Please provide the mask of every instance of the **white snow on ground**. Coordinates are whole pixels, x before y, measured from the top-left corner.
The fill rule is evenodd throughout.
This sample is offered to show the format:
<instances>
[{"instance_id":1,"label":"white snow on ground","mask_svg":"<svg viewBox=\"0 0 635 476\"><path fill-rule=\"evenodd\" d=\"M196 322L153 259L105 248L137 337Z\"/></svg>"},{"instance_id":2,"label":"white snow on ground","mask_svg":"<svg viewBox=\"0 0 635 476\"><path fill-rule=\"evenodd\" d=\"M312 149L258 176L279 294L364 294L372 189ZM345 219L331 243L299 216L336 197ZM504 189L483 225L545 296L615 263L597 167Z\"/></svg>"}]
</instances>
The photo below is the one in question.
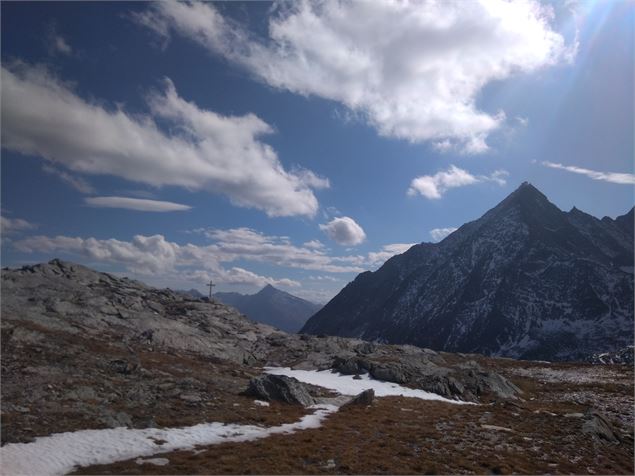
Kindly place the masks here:
<instances>
[{"instance_id":1,"label":"white snow on ground","mask_svg":"<svg viewBox=\"0 0 635 476\"><path fill-rule=\"evenodd\" d=\"M269 402L265 401L258 400L254 400L254 404L258 406L270 407L268 406L270 406Z\"/></svg>"},{"instance_id":2,"label":"white snow on ground","mask_svg":"<svg viewBox=\"0 0 635 476\"><path fill-rule=\"evenodd\" d=\"M139 465L146 464L151 464L155 465L162 466L169 464L169 459L165 458L150 458L148 459L138 458L134 461Z\"/></svg>"},{"instance_id":3,"label":"white snow on ground","mask_svg":"<svg viewBox=\"0 0 635 476\"><path fill-rule=\"evenodd\" d=\"M268 428L252 425L243 425L216 423L206 423L184 428L146 429L135 429L121 428L97 430L83 430L74 432L60 433L38 438L32 443L11 443L0 448L0 473L7 476L22 475L61 475L72 471L75 467L97 464L106 464L123 460L177 450L190 449L198 445L208 445L229 442L241 442L263 438L273 434L290 433L301 430L319 427L324 419L330 414L337 411L338 407L331 405L314 405L315 413L305 416L297 422ZM161 446L154 441L166 440Z\"/></svg>"},{"instance_id":4,"label":"white snow on ground","mask_svg":"<svg viewBox=\"0 0 635 476\"><path fill-rule=\"evenodd\" d=\"M436 400L458 404L464 404L469 402L463 402L459 400L453 400L445 398L437 394L417 389L408 388L394 383L373 379L368 374L361 375L361 379L354 379L352 375L345 375L327 370L322 371L312 370L295 370L288 368L266 367L264 372L275 375L284 375L295 378L302 382L319 386L332 390L344 395L356 395L367 389L373 389L377 397L394 396L400 396L416 398L427 400Z\"/></svg>"}]
</instances>

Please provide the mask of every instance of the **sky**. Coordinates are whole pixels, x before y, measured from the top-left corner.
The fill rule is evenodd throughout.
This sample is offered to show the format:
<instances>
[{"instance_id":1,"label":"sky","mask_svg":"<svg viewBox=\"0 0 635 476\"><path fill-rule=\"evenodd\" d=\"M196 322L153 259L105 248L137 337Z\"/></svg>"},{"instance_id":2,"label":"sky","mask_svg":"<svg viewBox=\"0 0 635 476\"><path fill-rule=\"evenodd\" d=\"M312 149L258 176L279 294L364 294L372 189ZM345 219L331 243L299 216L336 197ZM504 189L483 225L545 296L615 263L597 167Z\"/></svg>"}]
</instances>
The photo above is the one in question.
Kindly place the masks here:
<instances>
[{"instance_id":1,"label":"sky","mask_svg":"<svg viewBox=\"0 0 635 476\"><path fill-rule=\"evenodd\" d=\"M217 2L213 3L137 2L2 2L1 155L2 265L13 267L61 258L158 286L205 291L211 279L217 291L255 292L267 283L314 302L327 302L360 272L377 269L387 259L416 243L439 241L467 221L475 220L528 180L563 210L577 207L597 217L624 215L635 203L633 95L635 2L552 2L491 0L480 2Z\"/></svg>"}]
</instances>

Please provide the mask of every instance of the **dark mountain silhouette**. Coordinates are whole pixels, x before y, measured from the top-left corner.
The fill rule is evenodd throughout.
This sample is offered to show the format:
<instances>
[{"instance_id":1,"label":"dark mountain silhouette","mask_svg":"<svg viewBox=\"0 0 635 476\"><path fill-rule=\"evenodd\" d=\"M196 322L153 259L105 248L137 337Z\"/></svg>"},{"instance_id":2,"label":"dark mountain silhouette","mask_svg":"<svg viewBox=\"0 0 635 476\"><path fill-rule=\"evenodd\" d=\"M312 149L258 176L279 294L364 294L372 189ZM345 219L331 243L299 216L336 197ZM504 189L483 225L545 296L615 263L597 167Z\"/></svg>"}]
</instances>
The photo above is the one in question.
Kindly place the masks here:
<instances>
[{"instance_id":1,"label":"dark mountain silhouette","mask_svg":"<svg viewBox=\"0 0 635 476\"><path fill-rule=\"evenodd\" d=\"M440 350L479 353L519 358L559 360L582 359L593 353L619 349L633 343L633 210L615 219L607 217L600 220L575 208L568 212L561 211L530 183L523 183L518 189L476 221L467 223L439 243L422 243L388 260L378 271L362 273L307 322L301 332L356 337L390 343L408 343Z\"/></svg>"},{"instance_id":2,"label":"dark mountain silhouette","mask_svg":"<svg viewBox=\"0 0 635 476\"><path fill-rule=\"evenodd\" d=\"M287 332L293 333L299 331L307 320L311 316L320 309L321 305L310 302L280 290L270 285L266 285L262 290L252 295L245 295L233 292L219 292L214 294L214 298L226 304L234 307L251 319L260 322L271 325Z\"/></svg>"}]
</instances>

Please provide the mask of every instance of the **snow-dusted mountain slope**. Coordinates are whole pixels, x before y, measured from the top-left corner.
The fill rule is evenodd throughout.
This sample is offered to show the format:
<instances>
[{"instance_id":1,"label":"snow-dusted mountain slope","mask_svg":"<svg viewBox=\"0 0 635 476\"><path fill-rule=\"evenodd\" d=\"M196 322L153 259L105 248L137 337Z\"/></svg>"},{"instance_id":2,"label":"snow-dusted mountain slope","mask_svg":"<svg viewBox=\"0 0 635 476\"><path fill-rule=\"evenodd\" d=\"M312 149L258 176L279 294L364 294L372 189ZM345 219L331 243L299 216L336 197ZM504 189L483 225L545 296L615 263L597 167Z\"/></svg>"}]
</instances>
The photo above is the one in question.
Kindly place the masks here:
<instances>
[{"instance_id":1,"label":"snow-dusted mountain slope","mask_svg":"<svg viewBox=\"0 0 635 476\"><path fill-rule=\"evenodd\" d=\"M531 184L525 183L494 208L477 220L466 224L438 244L422 243L389 260L377 271L362 273L307 322L302 333L338 335L392 343L407 343L449 351L474 352L519 358L559 360L582 359L594 352L618 349L633 343L633 210L614 220L607 217L599 220L574 208L568 212L561 211Z\"/></svg>"}]
</instances>

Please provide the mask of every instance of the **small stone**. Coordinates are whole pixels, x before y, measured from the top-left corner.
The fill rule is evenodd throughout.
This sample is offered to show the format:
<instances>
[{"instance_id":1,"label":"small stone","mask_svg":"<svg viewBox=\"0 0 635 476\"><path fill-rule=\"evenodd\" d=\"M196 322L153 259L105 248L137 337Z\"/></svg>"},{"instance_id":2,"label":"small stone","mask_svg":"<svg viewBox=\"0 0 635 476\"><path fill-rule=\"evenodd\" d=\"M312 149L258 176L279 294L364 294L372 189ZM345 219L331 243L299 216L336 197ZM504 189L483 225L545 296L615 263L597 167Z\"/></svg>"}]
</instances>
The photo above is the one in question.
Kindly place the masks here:
<instances>
[{"instance_id":1,"label":"small stone","mask_svg":"<svg viewBox=\"0 0 635 476\"><path fill-rule=\"evenodd\" d=\"M512 432L514 431L510 428L493 425L483 424L481 424L481 428L490 430L499 431Z\"/></svg>"},{"instance_id":2,"label":"small stone","mask_svg":"<svg viewBox=\"0 0 635 476\"><path fill-rule=\"evenodd\" d=\"M182 394L178 397L182 400L191 403L198 403L202 401L202 399L200 395L196 394Z\"/></svg>"}]
</instances>

